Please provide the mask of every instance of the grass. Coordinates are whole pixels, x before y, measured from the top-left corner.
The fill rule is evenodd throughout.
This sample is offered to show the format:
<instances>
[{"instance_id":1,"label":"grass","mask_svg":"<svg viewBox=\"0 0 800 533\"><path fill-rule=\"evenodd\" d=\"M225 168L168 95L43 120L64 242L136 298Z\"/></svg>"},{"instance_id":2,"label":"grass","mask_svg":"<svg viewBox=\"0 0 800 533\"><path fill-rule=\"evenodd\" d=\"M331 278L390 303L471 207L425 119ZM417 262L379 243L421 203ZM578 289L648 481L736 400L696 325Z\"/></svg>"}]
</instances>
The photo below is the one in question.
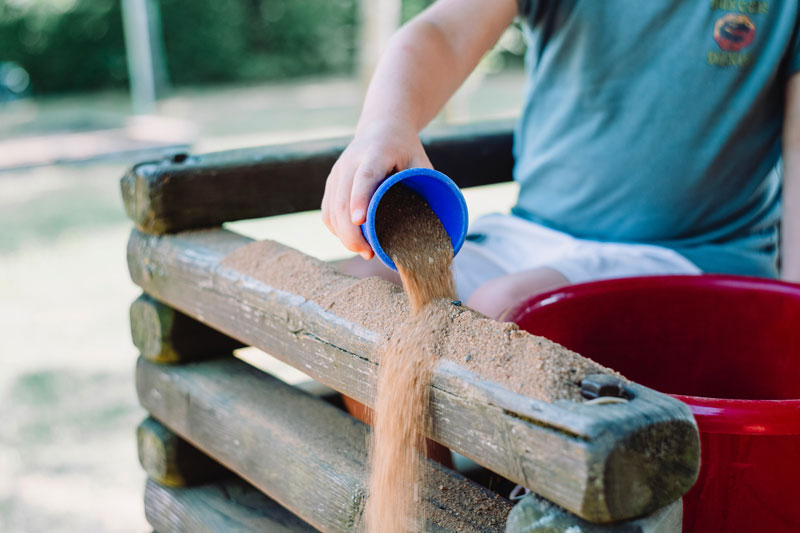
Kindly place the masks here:
<instances>
[{"instance_id":1,"label":"grass","mask_svg":"<svg viewBox=\"0 0 800 533\"><path fill-rule=\"evenodd\" d=\"M137 465L134 430L144 415L136 399L132 379L136 352L130 342L127 321L127 307L139 292L128 279L125 264L125 242L130 229L120 203L117 183L124 165L96 165L73 167L51 167L4 175L0 181L0 264L0 319L5 329L0 339L0 401L6 408L0 410L0 532L149 531L141 506L144 475Z\"/></svg>"}]
</instances>

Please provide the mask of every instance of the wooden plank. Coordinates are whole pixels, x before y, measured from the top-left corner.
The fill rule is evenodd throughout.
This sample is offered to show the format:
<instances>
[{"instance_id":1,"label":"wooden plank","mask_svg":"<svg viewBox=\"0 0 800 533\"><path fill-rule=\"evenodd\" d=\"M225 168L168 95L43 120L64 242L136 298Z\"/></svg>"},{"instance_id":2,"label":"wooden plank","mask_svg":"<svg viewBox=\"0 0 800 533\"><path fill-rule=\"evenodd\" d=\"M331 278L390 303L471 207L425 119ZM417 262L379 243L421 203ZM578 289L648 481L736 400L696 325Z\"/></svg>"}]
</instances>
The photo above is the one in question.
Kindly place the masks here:
<instances>
[{"instance_id":1,"label":"wooden plank","mask_svg":"<svg viewBox=\"0 0 800 533\"><path fill-rule=\"evenodd\" d=\"M309 532L317 531L245 481L235 477L216 483L211 483L189 488L174 488L163 486L152 480L148 480L145 493L145 512L149 523L161 533L227 533L231 532L258 533L265 531L280 533L289 532ZM511 510L505 533L572 533L579 530L583 533L681 533L682 505L681 499L644 518L624 523L601 525L588 523L531 494Z\"/></svg>"},{"instance_id":2,"label":"wooden plank","mask_svg":"<svg viewBox=\"0 0 800 533\"><path fill-rule=\"evenodd\" d=\"M176 487L189 486L221 478L227 474L227 470L155 419L148 417L137 427L137 445L139 461L148 476L161 484Z\"/></svg>"},{"instance_id":3,"label":"wooden plank","mask_svg":"<svg viewBox=\"0 0 800 533\"><path fill-rule=\"evenodd\" d=\"M660 509L645 517L629 521L610 524L594 524L583 520L548 502L532 492L516 504L509 515L506 527L505 533L682 533L682 517L683 507L680 499L667 506Z\"/></svg>"},{"instance_id":4,"label":"wooden plank","mask_svg":"<svg viewBox=\"0 0 800 533\"><path fill-rule=\"evenodd\" d=\"M241 342L235 340L158 301L144 293L132 303L130 309L130 321L133 344L139 349L142 356L154 362L170 364L216 357L244 346Z\"/></svg>"},{"instance_id":5,"label":"wooden plank","mask_svg":"<svg viewBox=\"0 0 800 533\"><path fill-rule=\"evenodd\" d=\"M137 391L142 405L177 433L239 475L304 520L322 531L350 531L359 526L365 496L367 427L349 415L234 358L181 365L157 365L140 358L137 367ZM431 461L426 461L423 500L430 531L490 532L502 529L511 503Z\"/></svg>"},{"instance_id":6,"label":"wooden plank","mask_svg":"<svg viewBox=\"0 0 800 533\"><path fill-rule=\"evenodd\" d=\"M158 533L240 533L253 532L288 533L311 532L317 531L271 499L239 478L232 477L217 483L211 483L189 488L175 488L162 485L151 479L147 481L145 492L145 514L148 521Z\"/></svg>"},{"instance_id":7,"label":"wooden plank","mask_svg":"<svg viewBox=\"0 0 800 533\"><path fill-rule=\"evenodd\" d=\"M217 226L225 222L319 209L327 176L333 164L347 145L349 139L327 140L231 151L137 164L121 179L121 189L127 214L141 231L157 234L176 232L181 230ZM434 166L465 187L510 181L513 166L512 147L512 122L505 121L478 125L462 126L423 137L428 154Z\"/></svg>"},{"instance_id":8,"label":"wooden plank","mask_svg":"<svg viewBox=\"0 0 800 533\"><path fill-rule=\"evenodd\" d=\"M434 371L431 394L433 425L431 437L501 475L531 489L551 501L592 522L607 522L642 516L676 500L694 484L699 466L699 440L695 421L684 403L631 382L627 387L634 399L624 404L594 405L564 400L549 403L512 393L495 383L485 381L459 365L443 359ZM376 349L388 334L368 329L355 317L345 318L323 308L314 300L277 289L221 263L227 255L250 241L242 236L223 230L212 230L157 237L134 231L129 242L129 268L134 281L159 299L245 343L265 350L331 387L371 406L373 402L377 363ZM368 300L377 308L390 308L398 292L375 279L357 282L370 285ZM305 257L307 269L324 269L320 262ZM315 274L297 269L293 274L311 280ZM330 284L330 291L342 286L338 282ZM486 320L473 313L470 320Z\"/></svg>"}]
</instances>

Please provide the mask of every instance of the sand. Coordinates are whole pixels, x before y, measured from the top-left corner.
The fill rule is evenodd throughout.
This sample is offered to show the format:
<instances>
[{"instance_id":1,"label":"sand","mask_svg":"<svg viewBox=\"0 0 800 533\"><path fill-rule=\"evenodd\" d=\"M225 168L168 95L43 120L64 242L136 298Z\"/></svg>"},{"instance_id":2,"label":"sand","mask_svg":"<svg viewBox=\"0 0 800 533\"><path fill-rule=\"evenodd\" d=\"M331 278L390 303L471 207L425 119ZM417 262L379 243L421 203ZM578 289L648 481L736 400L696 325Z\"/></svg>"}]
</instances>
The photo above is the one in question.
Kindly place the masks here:
<instances>
[{"instance_id":1,"label":"sand","mask_svg":"<svg viewBox=\"0 0 800 533\"><path fill-rule=\"evenodd\" d=\"M456 292L451 270L453 255L453 248L449 237L441 223L426 202L415 193L406 187L400 185L391 188L384 196L377 212L375 221L376 235L384 250L392 259L400 274L405 292L409 299L412 314L416 314L427 304L437 298L456 299Z\"/></svg>"},{"instance_id":2,"label":"sand","mask_svg":"<svg viewBox=\"0 0 800 533\"><path fill-rule=\"evenodd\" d=\"M419 499L425 485L420 453L424 448L424 436L429 423L429 401L430 379L434 367L440 356L438 343L450 317L438 306L429 304L437 299L455 299L455 290L450 267L454 256L450 240L441 223L425 201L409 189L399 185L390 189L383 198L376 215L376 231L380 244L397 266L410 306L410 314L381 350L370 453L370 474L365 512L365 525L368 533L399 533L424 530L425 521Z\"/></svg>"},{"instance_id":3,"label":"sand","mask_svg":"<svg viewBox=\"0 0 800 533\"><path fill-rule=\"evenodd\" d=\"M492 320L466 307L441 302L447 309L452 321L442 326L439 354L461 365L483 378L499 383L509 390L532 398L549 402L560 400L582 401L579 382L585 375L595 373L618 374L555 343L520 330L516 325ZM358 279L339 272L333 265L313 258L273 241L259 241L237 249L222 262L223 266L242 272L277 289L299 295L315 302L324 309L333 312L338 316L377 333L386 340L392 337L409 310L408 300L399 286L378 278ZM379 351L369 357L379 360Z\"/></svg>"},{"instance_id":4,"label":"sand","mask_svg":"<svg viewBox=\"0 0 800 533\"><path fill-rule=\"evenodd\" d=\"M543 401L567 400L581 401L580 380L588 374L613 372L551 341L523 332L514 324L494 321L456 302L450 267L453 252L448 236L427 205L403 188L395 188L398 195L385 197L375 227L383 247L397 264L408 297L394 284L377 278L357 279L339 272L335 267L274 242L262 241L235 250L221 265L242 272L279 290L296 294L353 323L378 333L386 339L370 357L379 361L373 437L370 452L371 469L364 521L368 532L421 531L425 523L419 494L431 495L430 480L424 480L420 454L428 427L430 379L439 359L445 357L465 367L482 378L503 385L506 389Z\"/></svg>"},{"instance_id":5,"label":"sand","mask_svg":"<svg viewBox=\"0 0 800 533\"><path fill-rule=\"evenodd\" d=\"M418 493L425 483L422 473L422 458L419 452L424 449L424 435L429 423L428 404L432 370L439 357L436 341L446 317L426 306L421 313L404 322L382 350L372 425L370 448L370 472L364 516L367 533L398 533L423 530L424 519Z\"/></svg>"},{"instance_id":6,"label":"sand","mask_svg":"<svg viewBox=\"0 0 800 533\"><path fill-rule=\"evenodd\" d=\"M550 402L563 399L581 402L580 382L588 373L617 374L612 371L566 348L543 337L533 335L521 330L516 324L498 322L462 306L446 305L451 320L441 339L443 356L458 363L487 380L502 384L508 389L526 396Z\"/></svg>"},{"instance_id":7,"label":"sand","mask_svg":"<svg viewBox=\"0 0 800 533\"><path fill-rule=\"evenodd\" d=\"M429 522L433 521L445 531L486 532L488 527L490 531L503 531L512 504L499 495L474 483L468 482L459 483L450 472L435 463L429 462L425 472L426 477L423 494L430 510L428 518ZM465 516L481 518L473 524L469 523L465 526Z\"/></svg>"}]
</instances>

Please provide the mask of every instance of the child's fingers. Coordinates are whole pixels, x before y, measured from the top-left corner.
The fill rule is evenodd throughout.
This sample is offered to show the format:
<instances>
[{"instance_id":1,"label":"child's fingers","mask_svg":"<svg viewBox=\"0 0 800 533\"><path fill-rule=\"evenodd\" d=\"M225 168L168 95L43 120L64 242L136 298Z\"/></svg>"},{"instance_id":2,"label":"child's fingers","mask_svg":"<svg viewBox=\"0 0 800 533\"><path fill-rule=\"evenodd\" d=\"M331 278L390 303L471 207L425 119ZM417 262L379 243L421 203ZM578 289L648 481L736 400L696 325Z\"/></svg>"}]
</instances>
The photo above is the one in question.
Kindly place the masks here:
<instances>
[{"instance_id":1,"label":"child's fingers","mask_svg":"<svg viewBox=\"0 0 800 533\"><path fill-rule=\"evenodd\" d=\"M333 234L337 236L346 248L361 255L364 259L372 259L374 252L364 237L359 226L365 222L367 209L371 198L378 186L395 168L395 161L383 154L369 154L364 157L359 164L351 164L352 158L343 155L334 166L326 182L321 209L323 222ZM418 152L407 161L410 167L431 167L430 161L421 146Z\"/></svg>"},{"instance_id":2,"label":"child's fingers","mask_svg":"<svg viewBox=\"0 0 800 533\"><path fill-rule=\"evenodd\" d=\"M359 167L354 177L352 187L349 198L350 210L350 219L352 223L358 225L364 223L366 219L366 212L371 198L378 186L386 177L391 171L393 165L384 162L377 158L366 159Z\"/></svg>"},{"instance_id":3,"label":"child's fingers","mask_svg":"<svg viewBox=\"0 0 800 533\"><path fill-rule=\"evenodd\" d=\"M360 226L352 224L348 218L337 218L337 235L346 248L361 255L365 259L371 259L374 253L362 234Z\"/></svg>"},{"instance_id":4,"label":"child's fingers","mask_svg":"<svg viewBox=\"0 0 800 533\"><path fill-rule=\"evenodd\" d=\"M336 235L348 249L361 255L366 259L372 258L372 249L364 238L359 226L353 224L351 219L350 198L351 192L356 172L354 173L340 174L340 179L338 180L333 209L332 222L334 226Z\"/></svg>"},{"instance_id":5,"label":"child's fingers","mask_svg":"<svg viewBox=\"0 0 800 533\"><path fill-rule=\"evenodd\" d=\"M332 221L331 199L336 188L335 184L338 171L338 163L332 169L325 183L325 189L321 205L321 217L324 224L331 232L335 234L334 228Z\"/></svg>"},{"instance_id":6,"label":"child's fingers","mask_svg":"<svg viewBox=\"0 0 800 533\"><path fill-rule=\"evenodd\" d=\"M340 197L339 192L344 181L346 187L350 187L353 175L358 165L350 163L350 158L344 156L335 163L327 180L321 208L321 212L323 222L333 234L338 236L336 207Z\"/></svg>"}]
</instances>

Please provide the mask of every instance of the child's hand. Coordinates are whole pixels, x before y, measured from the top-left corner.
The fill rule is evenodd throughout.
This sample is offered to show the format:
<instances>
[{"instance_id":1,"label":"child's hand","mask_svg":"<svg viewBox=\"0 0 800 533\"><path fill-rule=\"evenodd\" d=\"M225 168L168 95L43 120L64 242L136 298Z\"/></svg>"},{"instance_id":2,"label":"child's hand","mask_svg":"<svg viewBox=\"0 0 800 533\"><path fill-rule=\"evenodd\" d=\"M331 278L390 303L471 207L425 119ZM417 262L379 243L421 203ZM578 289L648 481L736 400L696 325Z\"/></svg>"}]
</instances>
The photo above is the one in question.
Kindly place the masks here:
<instances>
[{"instance_id":1,"label":"child's hand","mask_svg":"<svg viewBox=\"0 0 800 533\"><path fill-rule=\"evenodd\" d=\"M432 167L415 129L406 125L383 124L359 129L355 137L333 167L327 179L322 205L322 220L331 232L337 236L348 249L359 254L365 259L372 259L374 252L361 233L360 224L365 222L368 203L379 185L389 174L413 167Z\"/></svg>"},{"instance_id":2,"label":"child's hand","mask_svg":"<svg viewBox=\"0 0 800 533\"><path fill-rule=\"evenodd\" d=\"M355 138L335 164L328 178L322 205L322 217L325 224L349 250L356 252L366 259L371 259L374 254L358 227L365 221L369 200L380 183L391 173L413 167L431 167L417 133L434 118L448 99L512 22L518 11L517 0L438 0L395 33L383 54L370 83Z\"/></svg>"}]
</instances>

